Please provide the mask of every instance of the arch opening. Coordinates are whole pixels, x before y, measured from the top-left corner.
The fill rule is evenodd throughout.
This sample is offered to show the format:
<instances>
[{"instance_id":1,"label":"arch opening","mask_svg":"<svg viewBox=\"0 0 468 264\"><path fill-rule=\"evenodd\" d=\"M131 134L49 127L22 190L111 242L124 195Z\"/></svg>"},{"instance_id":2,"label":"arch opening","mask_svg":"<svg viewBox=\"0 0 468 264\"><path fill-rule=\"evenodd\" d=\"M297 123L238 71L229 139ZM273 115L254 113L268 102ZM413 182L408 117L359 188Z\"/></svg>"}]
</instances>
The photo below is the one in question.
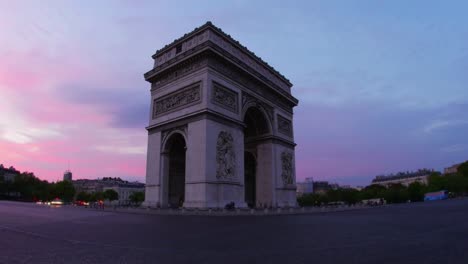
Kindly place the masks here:
<instances>
[{"instance_id":1,"label":"arch opening","mask_svg":"<svg viewBox=\"0 0 468 264\"><path fill-rule=\"evenodd\" d=\"M248 206L252 208L260 205L259 200L259 195L264 187L259 184L266 175L261 175L259 168L265 160L258 148L259 144L261 144L261 137L270 134L270 126L265 113L259 107L251 107L245 112L244 121L244 191L245 201Z\"/></svg>"},{"instance_id":2,"label":"arch opening","mask_svg":"<svg viewBox=\"0 0 468 264\"><path fill-rule=\"evenodd\" d=\"M176 133L171 135L166 144L166 148L168 159L168 171L167 175L168 191L168 203L170 207L182 207L185 200L185 178L186 156L186 143L184 138L180 133Z\"/></svg>"}]
</instances>

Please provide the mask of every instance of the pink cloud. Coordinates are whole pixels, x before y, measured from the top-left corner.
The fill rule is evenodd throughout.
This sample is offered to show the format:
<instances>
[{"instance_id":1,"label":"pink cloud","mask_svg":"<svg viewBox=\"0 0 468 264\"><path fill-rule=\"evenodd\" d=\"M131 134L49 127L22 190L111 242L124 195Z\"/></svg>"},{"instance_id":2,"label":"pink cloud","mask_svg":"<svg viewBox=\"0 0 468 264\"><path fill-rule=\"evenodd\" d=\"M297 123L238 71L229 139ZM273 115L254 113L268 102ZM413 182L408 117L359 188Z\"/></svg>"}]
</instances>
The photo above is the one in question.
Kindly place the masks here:
<instances>
[{"instance_id":1,"label":"pink cloud","mask_svg":"<svg viewBox=\"0 0 468 264\"><path fill-rule=\"evenodd\" d=\"M40 51L22 52L11 52L0 54L1 63L0 68L0 95L7 99L0 124L0 161L7 166L14 166L21 171L32 171L42 179L59 180L69 161L75 178L115 177L138 176L143 180L145 164L145 155L138 153L96 151L95 146L120 146L129 149L136 146L146 147L146 136L143 126L139 129L118 129L111 126L113 117L99 106L65 100L59 95L64 92L59 90L71 82L80 81L85 77L88 83L97 87L104 82L111 87L118 83L111 78L111 73L96 69L94 62L83 60L80 54L69 55L65 58ZM17 141L10 141L16 137Z\"/></svg>"}]
</instances>

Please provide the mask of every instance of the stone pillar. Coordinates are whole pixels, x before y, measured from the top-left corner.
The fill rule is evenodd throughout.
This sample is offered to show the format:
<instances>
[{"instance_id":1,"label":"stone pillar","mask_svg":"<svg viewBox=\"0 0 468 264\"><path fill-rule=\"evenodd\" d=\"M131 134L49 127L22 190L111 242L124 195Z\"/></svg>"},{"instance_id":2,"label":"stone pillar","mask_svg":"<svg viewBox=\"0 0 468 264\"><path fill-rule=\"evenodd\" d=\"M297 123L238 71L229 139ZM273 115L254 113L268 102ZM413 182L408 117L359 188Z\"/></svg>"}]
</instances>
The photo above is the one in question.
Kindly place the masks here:
<instances>
[{"instance_id":1,"label":"stone pillar","mask_svg":"<svg viewBox=\"0 0 468 264\"><path fill-rule=\"evenodd\" d=\"M145 199L144 206L152 207L156 207L160 202L160 190L161 186L160 179L160 153L161 141L160 143L161 136L161 132L153 133L148 135L148 141L146 173L146 178Z\"/></svg>"},{"instance_id":2,"label":"stone pillar","mask_svg":"<svg viewBox=\"0 0 468 264\"><path fill-rule=\"evenodd\" d=\"M257 206L264 207L275 206L276 197L275 192L275 176L274 148L274 144L267 142L262 142L257 145L257 159L256 184Z\"/></svg>"},{"instance_id":3,"label":"stone pillar","mask_svg":"<svg viewBox=\"0 0 468 264\"><path fill-rule=\"evenodd\" d=\"M208 202L206 192L207 177L206 172L206 163L215 161L206 160L207 155L206 120L199 120L188 124L187 133L187 142L185 178L185 196L184 207L192 208L207 207Z\"/></svg>"},{"instance_id":4,"label":"stone pillar","mask_svg":"<svg viewBox=\"0 0 468 264\"><path fill-rule=\"evenodd\" d=\"M159 200L161 207L168 207L169 205L169 199L168 195L169 191L169 153L167 152L161 152L160 159L160 172L159 170L160 177L160 195Z\"/></svg>"}]
</instances>

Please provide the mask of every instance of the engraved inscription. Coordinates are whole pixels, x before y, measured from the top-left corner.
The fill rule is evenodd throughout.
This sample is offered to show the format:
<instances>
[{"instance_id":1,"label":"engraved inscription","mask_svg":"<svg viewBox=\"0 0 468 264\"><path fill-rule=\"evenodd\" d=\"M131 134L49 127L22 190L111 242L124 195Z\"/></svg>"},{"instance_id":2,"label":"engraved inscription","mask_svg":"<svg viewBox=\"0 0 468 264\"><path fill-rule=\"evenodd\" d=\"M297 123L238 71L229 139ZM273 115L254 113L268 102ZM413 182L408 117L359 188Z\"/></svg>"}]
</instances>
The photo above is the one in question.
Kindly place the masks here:
<instances>
[{"instance_id":1,"label":"engraved inscription","mask_svg":"<svg viewBox=\"0 0 468 264\"><path fill-rule=\"evenodd\" d=\"M213 86L212 99L213 102L235 113L238 113L238 93L227 88L217 83L213 82Z\"/></svg>"},{"instance_id":2,"label":"engraved inscription","mask_svg":"<svg viewBox=\"0 0 468 264\"><path fill-rule=\"evenodd\" d=\"M153 118L164 113L182 108L193 103L199 102L201 99L201 95L200 84L195 85L187 87L154 100L153 111Z\"/></svg>"}]
</instances>

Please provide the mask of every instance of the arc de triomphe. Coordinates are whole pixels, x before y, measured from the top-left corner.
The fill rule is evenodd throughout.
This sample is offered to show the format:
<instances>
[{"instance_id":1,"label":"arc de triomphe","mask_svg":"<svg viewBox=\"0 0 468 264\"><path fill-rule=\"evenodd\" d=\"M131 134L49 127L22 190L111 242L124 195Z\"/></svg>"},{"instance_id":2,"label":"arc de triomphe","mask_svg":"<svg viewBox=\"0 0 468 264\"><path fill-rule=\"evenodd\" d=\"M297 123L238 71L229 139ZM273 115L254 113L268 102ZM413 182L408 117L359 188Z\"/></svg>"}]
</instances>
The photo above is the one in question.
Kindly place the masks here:
<instances>
[{"instance_id":1,"label":"arc de triomphe","mask_svg":"<svg viewBox=\"0 0 468 264\"><path fill-rule=\"evenodd\" d=\"M151 85L151 113L149 122L146 179L146 206L177 207L220 208L233 201L237 207L279 207L296 205L295 164L293 128L293 109L299 101L291 95L292 84L280 73L220 29L209 22L158 50L153 56L155 67L143 76Z\"/></svg>"}]
</instances>

